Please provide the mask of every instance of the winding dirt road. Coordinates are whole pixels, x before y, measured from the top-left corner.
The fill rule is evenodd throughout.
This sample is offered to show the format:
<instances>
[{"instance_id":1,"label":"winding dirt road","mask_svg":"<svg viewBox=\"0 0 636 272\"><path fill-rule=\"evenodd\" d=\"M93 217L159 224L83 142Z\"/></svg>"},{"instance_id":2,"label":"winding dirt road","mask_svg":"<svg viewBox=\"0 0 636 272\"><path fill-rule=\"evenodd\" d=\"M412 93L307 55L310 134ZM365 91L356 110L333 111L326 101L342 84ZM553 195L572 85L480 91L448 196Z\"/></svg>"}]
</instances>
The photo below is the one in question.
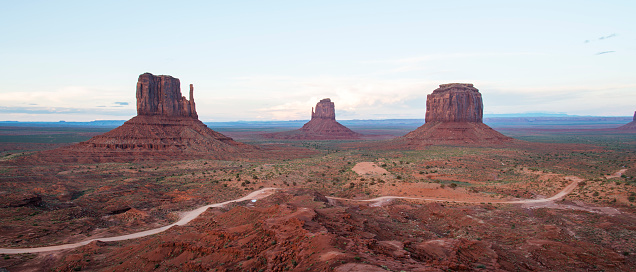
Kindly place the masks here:
<instances>
[{"instance_id":1,"label":"winding dirt road","mask_svg":"<svg viewBox=\"0 0 636 272\"><path fill-rule=\"evenodd\" d=\"M574 176L569 176L564 178L573 181L558 193L551 197L542 199L535 199L513 200L496 200L488 201L489 203L510 204L522 204L535 203L548 202L560 199L569 194L577 187L578 183L584 180L584 179ZM392 199L422 200L426 201L441 202L468 203L480 203L484 202L483 200L477 201L453 200L445 199L429 198L411 197L389 196L376 197L378 198L362 200L348 199L344 198L332 197L326 197L329 199L358 202L377 202L371 206L377 206L388 201Z\"/></svg>"},{"instance_id":2,"label":"winding dirt road","mask_svg":"<svg viewBox=\"0 0 636 272\"><path fill-rule=\"evenodd\" d=\"M247 200L255 200L264 198L272 194L278 188L264 188L253 192L248 195L241 198L220 203L210 204L181 214L181 219L175 223L162 227L126 235L102 238L93 238L77 243L35 248L0 248L0 254L10 254L35 253L53 251L76 248L90 243L94 241L100 241L104 242L115 241L119 241L139 238L159 233L165 231L171 227L185 225L197 217L209 208L216 207L220 207L235 202L239 202Z\"/></svg>"},{"instance_id":3,"label":"winding dirt road","mask_svg":"<svg viewBox=\"0 0 636 272\"><path fill-rule=\"evenodd\" d=\"M172 224L162 227L126 235L102 238L93 238L77 243L35 248L0 248L0 254L11 254L36 253L76 248L90 243L94 241L100 241L105 242L126 240L139 238L163 232L174 226L185 225L197 217L209 208L216 207L221 207L230 203L248 200L256 200L264 198L274 193L278 188L263 188L241 198L220 203L209 204L188 212L182 213L180 220ZM558 193L551 197L543 199L532 199L504 201L497 200L489 201L490 203L509 204L523 204L548 202L560 199L572 192L583 179L575 176L564 177L572 182ZM331 200L336 200L362 202L375 202L370 206L379 206L393 199L404 199L443 202L468 203L480 203L484 201L468 201L430 198L390 196L384 196L371 199L363 200L358 200L334 197L326 197ZM625 169L616 173L624 173Z\"/></svg>"}]
</instances>

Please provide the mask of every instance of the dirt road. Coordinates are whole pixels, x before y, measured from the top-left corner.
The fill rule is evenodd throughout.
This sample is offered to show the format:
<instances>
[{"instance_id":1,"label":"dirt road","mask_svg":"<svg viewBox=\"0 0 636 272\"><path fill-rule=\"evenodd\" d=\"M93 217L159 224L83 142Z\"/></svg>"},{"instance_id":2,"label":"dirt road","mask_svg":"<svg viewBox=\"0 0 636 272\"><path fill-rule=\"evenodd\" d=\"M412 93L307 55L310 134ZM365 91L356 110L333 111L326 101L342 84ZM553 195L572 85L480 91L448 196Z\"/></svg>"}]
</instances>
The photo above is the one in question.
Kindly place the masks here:
<instances>
[{"instance_id":1,"label":"dirt road","mask_svg":"<svg viewBox=\"0 0 636 272\"><path fill-rule=\"evenodd\" d=\"M209 208L216 207L221 207L230 203L248 200L259 200L272 194L279 188L263 188L241 198L220 203L210 204L181 214L181 219L175 223L163 227L126 235L103 238L93 238L77 243L35 248L0 248L0 254L10 254L35 253L76 248L90 243L94 241L101 241L105 242L112 241L119 241L139 238L159 233L178 225L185 225L197 217ZM551 197L543 199L532 199L505 201L497 200L487 201L491 203L510 204L523 204L548 202L560 199L572 192L583 179L575 176L564 177L572 182L558 193ZM363 200L358 200L334 197L326 197L331 200L336 200L362 202L374 202L370 206L379 206L393 199L404 199L443 202L468 203L479 203L484 201L469 201L442 199L413 197L386 196ZM624 173L627 169L623 169L616 173L615 175Z\"/></svg>"},{"instance_id":2,"label":"dirt road","mask_svg":"<svg viewBox=\"0 0 636 272\"><path fill-rule=\"evenodd\" d=\"M164 231L174 226L185 225L197 217L209 208L214 207L221 207L230 203L251 200L258 200L270 195L278 188L264 188L253 192L248 195L241 198L220 203L216 203L207 205L188 212L182 212L180 220L172 224L162 227L126 235L103 238L93 238L77 243L35 248L0 248L0 254L10 254L33 253L70 249L82 246L90 243L94 241L101 241L105 242L112 241L119 241L139 238L159 233Z\"/></svg>"},{"instance_id":3,"label":"dirt road","mask_svg":"<svg viewBox=\"0 0 636 272\"><path fill-rule=\"evenodd\" d=\"M511 204L519 204L534 203L547 202L557 200L571 193L583 179L573 176L569 176L565 178L568 179L572 182L558 193L553 196L549 198L541 199L535 199L513 200L505 201L507 200L489 200L488 203ZM481 203L485 201L475 201L455 200L432 198L409 197L393 196L383 196L377 198L362 200L358 200L334 197L326 197L329 199L341 200L345 201L366 202L377 202L371 205L373 206L377 206L388 201L392 199L397 199L418 200L440 202L468 203Z\"/></svg>"}]
</instances>

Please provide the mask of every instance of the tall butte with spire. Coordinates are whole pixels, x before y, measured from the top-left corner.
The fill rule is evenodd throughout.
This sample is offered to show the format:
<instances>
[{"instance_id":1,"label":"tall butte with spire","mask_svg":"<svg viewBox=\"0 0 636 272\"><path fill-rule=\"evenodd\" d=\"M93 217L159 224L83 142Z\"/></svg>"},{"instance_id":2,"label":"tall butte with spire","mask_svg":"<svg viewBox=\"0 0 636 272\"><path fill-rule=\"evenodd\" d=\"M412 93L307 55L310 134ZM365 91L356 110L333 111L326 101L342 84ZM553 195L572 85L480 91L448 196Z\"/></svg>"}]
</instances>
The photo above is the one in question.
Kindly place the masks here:
<instances>
[{"instance_id":1,"label":"tall butte with spire","mask_svg":"<svg viewBox=\"0 0 636 272\"><path fill-rule=\"evenodd\" d=\"M303 127L297 130L284 132L265 134L264 136L269 138L284 139L307 140L325 140L348 139L360 139L361 134L353 131L336 121L335 116L335 104L328 97L319 101L313 109L312 107L311 117L310 121L303 125Z\"/></svg>"},{"instance_id":2,"label":"tall butte with spire","mask_svg":"<svg viewBox=\"0 0 636 272\"><path fill-rule=\"evenodd\" d=\"M422 145L466 145L495 144L513 141L514 139L505 136L483 123L483 104L481 95L477 89L472 84L466 83L451 83L441 85L427 96L425 124L415 130L410 132L404 136L395 140L405 142L406 140L407 144L414 147Z\"/></svg>"},{"instance_id":3,"label":"tall butte with spire","mask_svg":"<svg viewBox=\"0 0 636 272\"><path fill-rule=\"evenodd\" d=\"M231 138L209 128L199 120L194 100L194 86L190 84L189 100L181 94L179 79L166 75L155 76L149 73L144 73L139 76L136 87L137 115L120 126L108 132L72 146L43 152L39 155L39 159L47 161L67 161L90 162L123 161L133 161L157 159L173 159L199 157L218 159L233 159L236 154L256 149L255 147L235 141Z\"/></svg>"},{"instance_id":4,"label":"tall butte with spire","mask_svg":"<svg viewBox=\"0 0 636 272\"><path fill-rule=\"evenodd\" d=\"M194 89L193 84L190 84L189 100L181 95L180 86L180 80L166 75L155 76L149 73L140 74L137 84L136 94L137 102L137 112L138 116L144 115L149 116L189 117L198 119L193 95Z\"/></svg>"}]
</instances>

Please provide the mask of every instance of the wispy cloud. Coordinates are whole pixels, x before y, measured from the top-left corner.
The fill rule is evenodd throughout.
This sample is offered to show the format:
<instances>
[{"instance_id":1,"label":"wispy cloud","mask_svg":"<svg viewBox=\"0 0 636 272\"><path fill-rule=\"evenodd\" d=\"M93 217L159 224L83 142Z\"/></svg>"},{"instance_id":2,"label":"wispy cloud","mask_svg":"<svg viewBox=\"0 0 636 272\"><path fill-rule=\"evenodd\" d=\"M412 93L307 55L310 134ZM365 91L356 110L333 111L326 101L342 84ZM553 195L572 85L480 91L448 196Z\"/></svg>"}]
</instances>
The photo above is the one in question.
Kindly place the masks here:
<instances>
[{"instance_id":1,"label":"wispy cloud","mask_svg":"<svg viewBox=\"0 0 636 272\"><path fill-rule=\"evenodd\" d=\"M62 107L12 107L0 106L0 113L5 114L89 114L93 115L96 114L108 115L121 116L127 116L134 115L134 110L111 109L105 108L84 108Z\"/></svg>"},{"instance_id":2,"label":"wispy cloud","mask_svg":"<svg viewBox=\"0 0 636 272\"><path fill-rule=\"evenodd\" d=\"M612 33L612 34L605 36L599 37L598 40L603 40L615 37L618 35L616 33Z\"/></svg>"},{"instance_id":3,"label":"wispy cloud","mask_svg":"<svg viewBox=\"0 0 636 272\"><path fill-rule=\"evenodd\" d=\"M0 106L5 106L7 107L19 105L36 105L44 107L75 107L82 104L82 107L96 107L105 103L110 103L115 106L128 106L129 102L118 102L124 97L130 94L119 89L111 87L96 87L74 86L67 86L54 90L46 91L24 92L7 92L0 96Z\"/></svg>"},{"instance_id":4,"label":"wispy cloud","mask_svg":"<svg viewBox=\"0 0 636 272\"><path fill-rule=\"evenodd\" d=\"M603 52L599 52L594 55L600 55L604 54L613 53L617 51L601 51Z\"/></svg>"},{"instance_id":5,"label":"wispy cloud","mask_svg":"<svg viewBox=\"0 0 636 272\"><path fill-rule=\"evenodd\" d=\"M615 33L612 33L612 34L604 36L602 36L596 39L590 40L589 39L584 41L584 43L589 43L595 41L595 40L600 41L616 37L619 35Z\"/></svg>"}]
</instances>

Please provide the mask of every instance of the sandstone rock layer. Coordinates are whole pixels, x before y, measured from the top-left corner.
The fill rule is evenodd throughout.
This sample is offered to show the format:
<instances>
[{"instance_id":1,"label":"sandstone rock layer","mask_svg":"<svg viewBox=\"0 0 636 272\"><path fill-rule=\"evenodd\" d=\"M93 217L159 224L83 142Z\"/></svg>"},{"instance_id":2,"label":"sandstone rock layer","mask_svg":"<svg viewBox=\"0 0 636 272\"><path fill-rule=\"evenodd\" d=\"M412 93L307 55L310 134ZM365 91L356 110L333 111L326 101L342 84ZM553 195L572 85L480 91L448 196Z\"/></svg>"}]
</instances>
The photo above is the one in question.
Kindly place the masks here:
<instances>
[{"instance_id":1,"label":"sandstone rock layer","mask_svg":"<svg viewBox=\"0 0 636 272\"><path fill-rule=\"evenodd\" d=\"M422 126L402 137L398 138L395 142L400 143L408 148L415 148L428 145L466 145L498 144L512 141L514 140L496 131L483 123L483 104L481 95L478 90L472 84L462 83L452 83L450 84L443 84L431 94L427 96L426 122Z\"/></svg>"},{"instance_id":2,"label":"sandstone rock layer","mask_svg":"<svg viewBox=\"0 0 636 272\"><path fill-rule=\"evenodd\" d=\"M326 98L317 103L316 107L312 109L311 120L305 124L300 129L292 131L266 134L264 136L268 138L302 140L322 140L355 139L359 139L362 135L349 129L335 120L335 104L328 98Z\"/></svg>"},{"instance_id":3,"label":"sandstone rock layer","mask_svg":"<svg viewBox=\"0 0 636 272\"><path fill-rule=\"evenodd\" d=\"M316 106L314 111L314 108L312 108L312 114L311 119L318 119L335 120L335 104L328 98L319 101Z\"/></svg>"},{"instance_id":4,"label":"sandstone rock layer","mask_svg":"<svg viewBox=\"0 0 636 272\"><path fill-rule=\"evenodd\" d=\"M162 75L156 76L149 73L140 74L137 84L136 99L137 97L137 111L138 115L151 115L176 116L198 118L196 111L193 95L193 85L190 84L189 100L182 96L180 89L180 80L167 75Z\"/></svg>"},{"instance_id":5,"label":"sandstone rock layer","mask_svg":"<svg viewBox=\"0 0 636 272\"><path fill-rule=\"evenodd\" d=\"M635 111L633 119L633 121L622 126L617 128L617 129L622 130L632 130L636 131L636 111Z\"/></svg>"},{"instance_id":6,"label":"sandstone rock layer","mask_svg":"<svg viewBox=\"0 0 636 272\"><path fill-rule=\"evenodd\" d=\"M435 122L482 122L483 110L482 96L477 89L473 87L473 84L457 83L443 84L431 94L427 95L426 112L425 119L426 123Z\"/></svg>"}]
</instances>

